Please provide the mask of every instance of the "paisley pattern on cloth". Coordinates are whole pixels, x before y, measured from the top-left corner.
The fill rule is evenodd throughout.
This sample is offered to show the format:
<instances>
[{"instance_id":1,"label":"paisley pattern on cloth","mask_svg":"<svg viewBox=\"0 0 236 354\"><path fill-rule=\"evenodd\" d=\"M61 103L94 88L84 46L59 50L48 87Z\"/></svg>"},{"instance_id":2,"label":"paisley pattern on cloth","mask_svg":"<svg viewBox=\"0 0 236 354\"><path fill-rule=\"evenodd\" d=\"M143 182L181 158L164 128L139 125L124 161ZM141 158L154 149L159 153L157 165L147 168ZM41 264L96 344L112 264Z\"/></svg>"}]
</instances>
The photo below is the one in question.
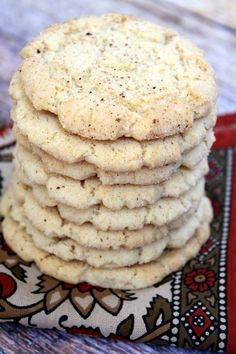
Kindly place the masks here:
<instances>
[{"instance_id":1,"label":"paisley pattern on cloth","mask_svg":"<svg viewBox=\"0 0 236 354\"><path fill-rule=\"evenodd\" d=\"M168 276L161 282L150 288L136 291L128 291L105 289L85 283L74 285L64 283L42 274L33 263L24 262L8 247L1 235L0 242L0 321L10 321L33 327L55 328L74 334L80 333L91 335L165 345L171 345L217 351L236 352L236 340L234 334L236 327L236 313L234 305L236 301L236 225L231 221L236 213L236 127L236 115L229 115L219 119L216 128L217 139L209 160L210 168L207 178L207 193L211 199L214 210L214 219L211 226L211 236L201 249L196 258L187 263L183 269ZM0 188L2 193L9 181L12 167L11 163L14 140L10 126L4 126L0 131Z\"/></svg>"}]
</instances>

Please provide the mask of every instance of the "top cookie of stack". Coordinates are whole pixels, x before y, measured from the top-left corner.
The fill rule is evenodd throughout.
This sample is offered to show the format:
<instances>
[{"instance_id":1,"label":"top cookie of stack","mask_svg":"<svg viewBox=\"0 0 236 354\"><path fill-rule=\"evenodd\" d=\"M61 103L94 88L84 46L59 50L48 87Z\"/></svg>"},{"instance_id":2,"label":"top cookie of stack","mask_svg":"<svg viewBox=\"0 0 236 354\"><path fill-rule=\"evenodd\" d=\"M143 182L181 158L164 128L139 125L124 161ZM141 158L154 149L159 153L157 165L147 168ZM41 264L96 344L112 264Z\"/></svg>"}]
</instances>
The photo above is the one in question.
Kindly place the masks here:
<instances>
[{"instance_id":1,"label":"top cookie of stack","mask_svg":"<svg viewBox=\"0 0 236 354\"><path fill-rule=\"evenodd\" d=\"M15 175L12 183L11 202L18 208L23 205L22 216L17 218L13 211L10 216L5 212L12 229L16 220L32 237L37 247L34 252L48 252L56 255L65 267L80 268L80 276L60 275L53 270L56 261L46 268L31 255L44 271L61 279L73 282L84 280L103 286L126 288L144 287L152 284L171 271L179 267L191 257L187 250L190 244L185 243L196 234L195 254L208 233L201 240L201 225L209 224L211 213L209 203L204 196L204 175L207 171L207 156L214 139L212 130L216 119L215 105L216 91L214 73L203 57L201 51L171 30L141 20L119 15L106 15L99 17L90 17L73 20L47 28L21 51L23 63L13 78L10 89L14 102L12 116L18 143L15 156ZM93 238L86 244L81 240L73 247L83 247L83 256L68 257L68 250L58 251L60 237L74 238L67 234L45 227L37 219L42 215L50 215L50 221L56 215L64 222L77 227L76 243L87 227L85 235L97 235L103 231L106 242L104 246ZM172 268L163 260L159 259L164 249L180 247L181 261ZM183 222L186 234L182 241L170 241L173 232L181 234ZM155 272L162 266L162 276L154 274L146 279L144 275L148 266ZM95 261L94 252L104 252L101 257L110 261ZM177 251L164 251L164 257L175 257ZM145 247L154 245L158 238L162 243L146 251ZM54 238L55 248L46 240L49 235ZM188 217L192 219L192 228L186 226ZM6 229L5 236L9 244L11 237ZM123 242L118 241L123 233ZM85 267L86 271L81 272L81 267ZM120 259L123 250L124 260ZM86 252L93 255L85 257Z\"/></svg>"},{"instance_id":2,"label":"top cookie of stack","mask_svg":"<svg viewBox=\"0 0 236 354\"><path fill-rule=\"evenodd\" d=\"M206 116L211 110L215 102L215 90L213 73L210 67L203 58L201 52L185 40L173 32L151 24L122 16L113 15L76 20L54 26L43 32L32 42L22 50L23 63L21 69L21 77L25 92L35 109L48 111L56 115L61 125L67 132L79 135L84 138L96 140L115 140L122 137L132 138L140 141L161 138L178 133L182 133L193 125L194 120Z\"/></svg>"}]
</instances>

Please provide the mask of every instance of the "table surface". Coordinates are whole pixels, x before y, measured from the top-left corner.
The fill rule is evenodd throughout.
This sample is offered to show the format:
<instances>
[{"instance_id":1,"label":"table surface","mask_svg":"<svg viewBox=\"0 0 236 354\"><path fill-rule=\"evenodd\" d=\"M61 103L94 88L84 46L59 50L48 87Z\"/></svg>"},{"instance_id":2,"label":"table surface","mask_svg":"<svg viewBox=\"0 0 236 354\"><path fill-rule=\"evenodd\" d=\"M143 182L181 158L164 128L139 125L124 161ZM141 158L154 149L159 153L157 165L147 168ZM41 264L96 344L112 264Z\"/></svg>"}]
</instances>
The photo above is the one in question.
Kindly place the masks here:
<instances>
[{"instance_id":1,"label":"table surface","mask_svg":"<svg viewBox=\"0 0 236 354\"><path fill-rule=\"evenodd\" d=\"M101 0L96 2L92 0L36 0L1 0L0 29L0 124L9 119L10 101L8 93L9 80L20 62L19 51L34 35L49 24L62 21L68 18L89 14L100 14L106 12L116 12L135 15L172 28L186 36L205 51L207 59L213 66L216 72L218 84L220 89L218 103L219 113L236 112L236 97L235 93L236 81L235 49L236 43L236 2L232 0L197 0L193 1L179 0ZM126 342L81 336L74 336L54 330L46 330L26 328L20 325L6 323L0 325L0 354L23 353L115 353L196 353L199 351L178 349L172 347L166 348L160 348L143 344Z\"/></svg>"}]
</instances>

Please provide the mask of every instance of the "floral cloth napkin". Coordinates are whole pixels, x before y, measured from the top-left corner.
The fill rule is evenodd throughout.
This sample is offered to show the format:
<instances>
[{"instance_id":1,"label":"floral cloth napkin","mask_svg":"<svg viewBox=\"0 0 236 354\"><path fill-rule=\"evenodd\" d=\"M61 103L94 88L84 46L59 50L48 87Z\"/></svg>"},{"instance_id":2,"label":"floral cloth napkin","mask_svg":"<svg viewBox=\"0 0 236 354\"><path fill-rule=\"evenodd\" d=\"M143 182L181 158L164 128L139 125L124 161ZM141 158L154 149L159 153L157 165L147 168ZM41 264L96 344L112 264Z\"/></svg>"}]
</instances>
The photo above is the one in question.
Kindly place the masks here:
<instances>
[{"instance_id":1,"label":"floral cloth napkin","mask_svg":"<svg viewBox=\"0 0 236 354\"><path fill-rule=\"evenodd\" d=\"M126 291L105 289L82 282L76 286L64 283L44 275L31 263L27 263L18 258L6 244L1 235L0 244L0 321L18 322L26 326L46 328L56 328L74 334L78 333L123 339L161 345L170 345L236 353L236 337L233 333L236 329L236 224L233 220L236 212L236 149L236 114L218 118L216 129L217 140L210 158L210 171L207 177L207 192L212 201L214 212L210 238L201 249L197 257L189 262L183 269L168 276L161 282L148 289L136 291ZM8 183L10 178L12 153L14 138L9 126L4 126L0 131L0 187L1 193Z\"/></svg>"}]
</instances>

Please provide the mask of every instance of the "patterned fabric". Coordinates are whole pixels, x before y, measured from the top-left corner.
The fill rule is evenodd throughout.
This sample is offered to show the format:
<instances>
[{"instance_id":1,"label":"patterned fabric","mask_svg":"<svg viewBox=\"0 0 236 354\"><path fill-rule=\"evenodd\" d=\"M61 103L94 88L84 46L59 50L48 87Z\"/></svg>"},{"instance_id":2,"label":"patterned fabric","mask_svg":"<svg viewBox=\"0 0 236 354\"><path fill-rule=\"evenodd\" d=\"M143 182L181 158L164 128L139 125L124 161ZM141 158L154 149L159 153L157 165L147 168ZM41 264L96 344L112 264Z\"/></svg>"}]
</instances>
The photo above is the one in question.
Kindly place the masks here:
<instances>
[{"instance_id":1,"label":"patterned fabric","mask_svg":"<svg viewBox=\"0 0 236 354\"><path fill-rule=\"evenodd\" d=\"M236 117L231 115L219 120L216 129L217 141L210 157L210 171L207 177L207 192L212 201L214 212L210 238L201 249L197 257L191 261L181 270L167 277L161 282L150 288L136 291L126 291L106 289L92 286L86 283L81 283L76 286L58 281L42 274L34 264L25 262L18 258L6 244L1 235L0 244L0 321L10 321L33 327L56 328L74 334L80 333L111 338L117 338L161 345L170 345L220 351L236 352L236 341L234 337L234 331L236 324L236 312L234 308L236 285L236 229L232 219L236 209L236 189L233 185L234 178L233 171L236 171L236 154L234 146L236 142ZM5 127L0 132L0 187L2 192L9 180L11 172L11 162L14 139L9 127Z\"/></svg>"}]
</instances>

